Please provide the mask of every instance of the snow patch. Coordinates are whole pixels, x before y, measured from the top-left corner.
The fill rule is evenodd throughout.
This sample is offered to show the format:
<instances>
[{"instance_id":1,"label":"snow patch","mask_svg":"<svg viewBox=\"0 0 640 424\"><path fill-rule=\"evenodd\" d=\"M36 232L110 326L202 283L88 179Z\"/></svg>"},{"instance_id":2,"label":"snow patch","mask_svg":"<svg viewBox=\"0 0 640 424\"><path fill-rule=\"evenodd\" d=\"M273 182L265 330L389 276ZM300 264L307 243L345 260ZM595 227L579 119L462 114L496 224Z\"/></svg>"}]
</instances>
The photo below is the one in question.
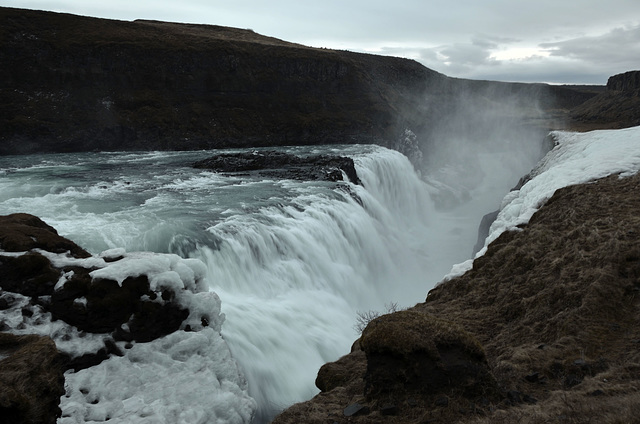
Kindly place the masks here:
<instances>
[{"instance_id":1,"label":"snow patch","mask_svg":"<svg viewBox=\"0 0 640 424\"><path fill-rule=\"evenodd\" d=\"M506 231L519 230L518 226L528 223L533 214L542 207L558 188L585 183L616 174L621 178L633 175L640 170L640 126L619 130L603 130L581 133L562 131L553 131L550 135L556 139L556 145L538 164L530 174L530 179L518 190L511 191L503 199L499 214L491 227L483 248L476 254L475 259L485 254L488 245ZM450 273L444 277L443 282L461 275L472 268L472 259L461 264L454 265Z\"/></svg>"}]
</instances>

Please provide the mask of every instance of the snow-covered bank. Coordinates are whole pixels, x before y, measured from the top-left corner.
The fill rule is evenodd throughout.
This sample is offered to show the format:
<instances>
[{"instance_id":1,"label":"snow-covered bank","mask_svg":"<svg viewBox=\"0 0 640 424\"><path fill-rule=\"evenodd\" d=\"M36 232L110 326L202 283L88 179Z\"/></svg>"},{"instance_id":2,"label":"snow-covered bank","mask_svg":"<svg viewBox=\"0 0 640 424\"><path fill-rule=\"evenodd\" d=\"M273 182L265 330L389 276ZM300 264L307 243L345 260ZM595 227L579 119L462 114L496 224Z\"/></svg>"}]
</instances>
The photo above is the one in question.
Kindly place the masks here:
<instances>
[{"instance_id":1,"label":"snow-covered bank","mask_svg":"<svg viewBox=\"0 0 640 424\"><path fill-rule=\"evenodd\" d=\"M635 174L640 168L640 126L618 130L602 130L583 133L560 131L552 132L556 145L539 163L529 175L529 180L518 190L511 191L504 197L497 217L490 229L483 248L476 254L476 258L485 254L489 244L505 231L517 231L519 226L527 223L536 211L541 208L557 189L571 185L585 183L610 175L619 174L621 178ZM461 275L473 267L473 258L453 266L450 273L445 276L444 281Z\"/></svg>"},{"instance_id":2,"label":"snow-covered bank","mask_svg":"<svg viewBox=\"0 0 640 424\"><path fill-rule=\"evenodd\" d=\"M94 333L83 331L59 319L55 319L39 305L34 305L27 296L3 291L0 297L11 307L2 311L3 324L14 334L38 334L52 337L60 351L72 358L96 352L108 343L115 344L120 351L97 365L75 371L71 369L65 373L65 394L60 401L62 416L57 422L62 424L103 422L128 423L250 423L257 404L248 394L248 385L220 332L224 321L219 296L210 291L205 277L206 267L200 260L183 259L174 254L128 253L121 249L115 249L85 258L75 258L68 255L33 249L29 252L0 252L0 257L13 258L36 254L46 257L53 267L60 270L60 279L53 289L57 293L68 284L75 285L73 278L80 268L87 269L94 280L113 280L121 287L126 279L144 276L148 279L151 293L158 295L151 302L163 304L170 301L188 310L188 316L177 331L147 342L114 341L112 333ZM83 308L88 316L87 297L74 299L74 307ZM49 303L51 296L39 296L39 302Z\"/></svg>"}]
</instances>

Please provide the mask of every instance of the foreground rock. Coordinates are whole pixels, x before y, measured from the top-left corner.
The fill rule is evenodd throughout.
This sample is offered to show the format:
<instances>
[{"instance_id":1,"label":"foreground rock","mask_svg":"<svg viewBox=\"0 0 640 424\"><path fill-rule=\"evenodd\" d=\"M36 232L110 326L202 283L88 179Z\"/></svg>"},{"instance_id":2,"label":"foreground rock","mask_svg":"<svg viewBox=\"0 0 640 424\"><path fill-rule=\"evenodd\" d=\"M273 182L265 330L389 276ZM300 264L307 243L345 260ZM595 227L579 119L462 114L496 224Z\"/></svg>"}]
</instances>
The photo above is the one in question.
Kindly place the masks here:
<instances>
[{"instance_id":1,"label":"foreground rock","mask_svg":"<svg viewBox=\"0 0 640 424\"><path fill-rule=\"evenodd\" d=\"M208 169L216 172L227 173L241 173L252 172L265 178L284 179L292 179L305 181L320 180L336 182L343 180L343 172L347 179L355 184L360 184L353 160L346 157L322 155L308 156L303 157L281 152L271 151L248 152L221 154L195 163L193 167L201 169Z\"/></svg>"},{"instance_id":2,"label":"foreground rock","mask_svg":"<svg viewBox=\"0 0 640 424\"><path fill-rule=\"evenodd\" d=\"M177 330L188 315L188 310L170 301L176 295L167 289L158 293L151 290L147 276L128 277L120 282L109 279L95 278L90 274L100 268L98 264L88 267L71 265L73 261L58 267L51 253L61 254L68 252L73 259L89 258L89 254L73 242L58 235L56 231L36 217L26 214L15 214L0 217L0 250L18 253L14 256L0 255L0 271L3 276L0 282L2 289L33 298L32 304L51 314L54 319L60 319L81 330L93 333L111 333L116 340L139 341L148 341ZM115 262L122 258L105 257L108 262Z\"/></svg>"},{"instance_id":3,"label":"foreground rock","mask_svg":"<svg viewBox=\"0 0 640 424\"><path fill-rule=\"evenodd\" d=\"M56 417L60 416L59 400L64 393L63 361L54 343L50 338L33 335L27 336L18 336L0 332L0 421L4 423L56 423Z\"/></svg>"},{"instance_id":4,"label":"foreground rock","mask_svg":"<svg viewBox=\"0 0 640 424\"><path fill-rule=\"evenodd\" d=\"M382 316L374 320L365 328L360 339L360 345L367 357L367 370L364 377L366 398L372 400L386 398L391 403L396 404L410 401L409 397L422 400L434 395L443 395L453 389L469 399L483 398L488 402L488 398L497 399L498 388L488 368L483 348L475 338L453 322L443 320L437 317L411 311L401 311L396 313Z\"/></svg>"},{"instance_id":5,"label":"foreground rock","mask_svg":"<svg viewBox=\"0 0 640 424\"><path fill-rule=\"evenodd\" d=\"M640 360L638 345L640 338L640 251L638 247L640 198L640 175L621 179L614 175L593 183L559 189L521 231L504 233L490 245L486 254L475 261L472 270L433 289L425 302L405 311L392 314L371 322L350 354L319 370L317 385L323 391L310 401L295 405L283 412L274 422L281 423L361 422L366 423L397 422L465 423L562 422L635 422L640 411Z\"/></svg>"},{"instance_id":6,"label":"foreground rock","mask_svg":"<svg viewBox=\"0 0 640 424\"><path fill-rule=\"evenodd\" d=\"M248 395L246 383L220 334L223 318L218 297L210 292L204 278L206 271L204 264L194 259L182 259L176 255L141 252L128 253L121 249L109 250L98 256L91 255L71 241L58 235L56 230L28 213L0 217L0 330L7 333L0 333L0 422L53 423L60 417L62 423L115 420L121 422L129 422L147 418L154 422L184 415L180 410L215 421L217 417L230 415L235 423L249 423L257 406Z\"/></svg>"}]
</instances>

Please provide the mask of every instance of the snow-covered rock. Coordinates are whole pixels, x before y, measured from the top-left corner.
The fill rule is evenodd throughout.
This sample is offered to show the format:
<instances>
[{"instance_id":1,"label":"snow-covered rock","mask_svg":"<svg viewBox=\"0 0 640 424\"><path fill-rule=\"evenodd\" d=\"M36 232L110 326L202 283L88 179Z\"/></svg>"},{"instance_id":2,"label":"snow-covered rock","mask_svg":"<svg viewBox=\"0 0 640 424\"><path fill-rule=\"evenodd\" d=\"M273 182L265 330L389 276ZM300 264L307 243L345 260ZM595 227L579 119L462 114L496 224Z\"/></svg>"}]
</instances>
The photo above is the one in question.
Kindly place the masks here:
<instances>
[{"instance_id":1,"label":"snow-covered rock","mask_svg":"<svg viewBox=\"0 0 640 424\"><path fill-rule=\"evenodd\" d=\"M247 383L220 333L224 320L218 296L207 288L205 265L198 260L182 258L176 255L141 252L128 253L122 249L113 249L98 255L90 255L57 234L36 217L18 214L1 218L3 225L0 236L0 265L5 277L0 277L2 312L0 316L5 331L20 335L37 334L51 337L65 359L65 395L59 400L62 413L59 423L111 422L144 423L247 423L251 421L257 405L248 394ZM38 243L38 236L48 239L48 244ZM34 242L17 244L10 242L17 239Z\"/></svg>"}]
</instances>

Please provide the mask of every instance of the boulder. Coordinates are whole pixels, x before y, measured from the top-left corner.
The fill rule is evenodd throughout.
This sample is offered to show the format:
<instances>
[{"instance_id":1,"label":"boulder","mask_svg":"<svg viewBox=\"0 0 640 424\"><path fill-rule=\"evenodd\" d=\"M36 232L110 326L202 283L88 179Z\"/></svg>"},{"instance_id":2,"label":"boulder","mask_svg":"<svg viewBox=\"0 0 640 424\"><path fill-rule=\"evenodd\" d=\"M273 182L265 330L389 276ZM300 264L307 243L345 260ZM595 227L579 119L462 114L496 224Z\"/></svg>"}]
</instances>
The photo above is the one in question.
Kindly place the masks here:
<instances>
[{"instance_id":1,"label":"boulder","mask_svg":"<svg viewBox=\"0 0 640 424\"><path fill-rule=\"evenodd\" d=\"M53 292L54 287L60 276L60 271L52 266L49 260L39 253L35 252L30 252L23 255L14 257L8 256L0 256L0 286L4 290L18 293L28 296L42 296L47 295Z\"/></svg>"},{"instance_id":2,"label":"boulder","mask_svg":"<svg viewBox=\"0 0 640 424\"><path fill-rule=\"evenodd\" d=\"M37 217L26 213L17 213L5 216L0 216L0 227L2 230L0 233L0 249L10 252L25 252L36 248L55 253L62 253L69 252L73 257L80 258L85 258L91 255L72 241L58 235L57 231Z\"/></svg>"},{"instance_id":3,"label":"boulder","mask_svg":"<svg viewBox=\"0 0 640 424\"><path fill-rule=\"evenodd\" d=\"M166 291L160 296L151 290L147 276L129 277L120 284L114 280L104 279L92 279L86 269L75 268L73 275L62 288L51 293L50 303L43 305L56 319L60 319L84 331L95 333L112 333L115 339L120 340L146 342L178 330L189 311L171 302L173 295L170 291Z\"/></svg>"},{"instance_id":4,"label":"boulder","mask_svg":"<svg viewBox=\"0 0 640 424\"><path fill-rule=\"evenodd\" d=\"M443 320L431 315L413 311L401 311L379 317L370 322L363 332L360 343L367 357L367 368L365 376L365 394L369 400L382 399L400 401L412 396L421 397L445 393L461 394L470 399L493 397L500 397L497 384L489 369L483 348L475 338L453 322Z\"/></svg>"},{"instance_id":5,"label":"boulder","mask_svg":"<svg viewBox=\"0 0 640 424\"><path fill-rule=\"evenodd\" d=\"M324 364L318 372L315 382L316 387L322 392L329 392L337 387L344 386L351 381L355 379L362 379L366 370L365 363L365 355L363 351L359 350L342 357L337 361Z\"/></svg>"},{"instance_id":6,"label":"boulder","mask_svg":"<svg viewBox=\"0 0 640 424\"><path fill-rule=\"evenodd\" d=\"M110 279L93 278L89 273L95 269L78 266L57 267L43 254L32 248L54 253L67 253L74 258L85 258L91 255L71 241L58 235L54 229L35 216L24 214L0 216L0 248L9 252L20 252L15 255L0 255L0 286L4 290L33 298L45 312L50 312L54 319L60 319L84 331L95 333L112 333L116 339L145 342L176 331L188 315L188 310L172 302L174 295L169 289L159 293L152 291L147 276L128 277L120 283ZM64 286L55 288L61 279L65 279ZM112 258L110 264L123 258Z\"/></svg>"},{"instance_id":7,"label":"boulder","mask_svg":"<svg viewBox=\"0 0 640 424\"><path fill-rule=\"evenodd\" d=\"M61 415L59 404L60 397L65 394L62 361L54 343L50 338L33 335L19 336L0 332L0 423L55 423L57 418Z\"/></svg>"}]
</instances>

